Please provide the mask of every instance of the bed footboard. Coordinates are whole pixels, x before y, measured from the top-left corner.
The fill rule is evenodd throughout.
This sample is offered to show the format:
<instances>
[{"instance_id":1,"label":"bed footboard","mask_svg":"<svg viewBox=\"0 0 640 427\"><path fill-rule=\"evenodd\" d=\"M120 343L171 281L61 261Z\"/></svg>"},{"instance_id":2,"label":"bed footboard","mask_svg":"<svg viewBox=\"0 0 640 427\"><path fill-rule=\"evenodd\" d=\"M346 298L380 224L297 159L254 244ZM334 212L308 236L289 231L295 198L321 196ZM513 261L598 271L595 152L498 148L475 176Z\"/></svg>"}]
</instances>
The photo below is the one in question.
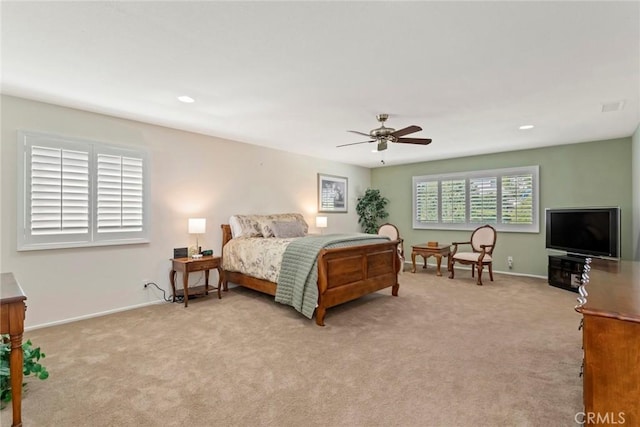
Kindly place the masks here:
<instances>
[{"instance_id":1,"label":"bed footboard","mask_svg":"<svg viewBox=\"0 0 640 427\"><path fill-rule=\"evenodd\" d=\"M318 306L316 310L316 323L323 327L326 309L358 298L362 296L392 286L392 295L397 297L399 288L398 273L401 267L397 249L398 241L392 241L384 243L331 249L324 249L320 252L318 262Z\"/></svg>"}]
</instances>

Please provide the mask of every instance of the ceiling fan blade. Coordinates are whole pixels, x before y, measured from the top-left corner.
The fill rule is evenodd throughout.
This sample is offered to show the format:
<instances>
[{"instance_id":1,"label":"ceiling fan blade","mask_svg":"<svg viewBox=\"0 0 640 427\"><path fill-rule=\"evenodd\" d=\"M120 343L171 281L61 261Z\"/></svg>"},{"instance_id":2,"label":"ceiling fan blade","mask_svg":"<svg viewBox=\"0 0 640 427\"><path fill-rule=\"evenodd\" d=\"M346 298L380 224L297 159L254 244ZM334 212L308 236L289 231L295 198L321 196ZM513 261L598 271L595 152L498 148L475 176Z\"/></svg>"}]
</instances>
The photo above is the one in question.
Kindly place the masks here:
<instances>
[{"instance_id":1,"label":"ceiling fan blade","mask_svg":"<svg viewBox=\"0 0 640 427\"><path fill-rule=\"evenodd\" d=\"M348 132L354 133L356 134L363 135L367 137L371 137L370 136L368 133L360 132L361 131L348 130Z\"/></svg>"},{"instance_id":2,"label":"ceiling fan blade","mask_svg":"<svg viewBox=\"0 0 640 427\"><path fill-rule=\"evenodd\" d=\"M433 139L421 138L399 138L394 142L401 143L406 143L422 145L427 145L431 143Z\"/></svg>"},{"instance_id":3,"label":"ceiling fan blade","mask_svg":"<svg viewBox=\"0 0 640 427\"><path fill-rule=\"evenodd\" d=\"M394 131L391 135L397 138L413 133L421 131L422 129L421 127L414 125L406 127L405 128Z\"/></svg>"},{"instance_id":4,"label":"ceiling fan blade","mask_svg":"<svg viewBox=\"0 0 640 427\"><path fill-rule=\"evenodd\" d=\"M372 140L368 140L370 141L364 141L352 143L342 144L343 145L338 145L335 147L341 147L360 144L367 143L375 142Z\"/></svg>"}]
</instances>

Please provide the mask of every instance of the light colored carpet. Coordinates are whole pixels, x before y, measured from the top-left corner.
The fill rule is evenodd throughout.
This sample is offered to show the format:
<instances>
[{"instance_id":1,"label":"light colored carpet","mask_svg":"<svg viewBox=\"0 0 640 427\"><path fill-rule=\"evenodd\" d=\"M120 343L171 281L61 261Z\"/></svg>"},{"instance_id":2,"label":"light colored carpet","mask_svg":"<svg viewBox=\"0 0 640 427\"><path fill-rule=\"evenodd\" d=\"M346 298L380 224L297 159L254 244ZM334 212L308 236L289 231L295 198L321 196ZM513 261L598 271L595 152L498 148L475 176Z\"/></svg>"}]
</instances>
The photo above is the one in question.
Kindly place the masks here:
<instances>
[{"instance_id":1,"label":"light colored carpet","mask_svg":"<svg viewBox=\"0 0 640 427\"><path fill-rule=\"evenodd\" d=\"M578 314L574 312L575 294L548 286L545 280L499 275L479 288L468 271L457 272L455 280L436 276L432 268L400 275L400 297L391 297L390 288L329 310L324 329L268 296L234 287L219 300L213 296L191 300L187 310L180 304L163 304L25 333L46 355L45 364L51 375L47 381L29 380L23 403L24 426L494 426L573 426L575 413L581 410L582 381L578 375L582 356ZM1 413L2 425L10 425L11 407Z\"/></svg>"}]
</instances>

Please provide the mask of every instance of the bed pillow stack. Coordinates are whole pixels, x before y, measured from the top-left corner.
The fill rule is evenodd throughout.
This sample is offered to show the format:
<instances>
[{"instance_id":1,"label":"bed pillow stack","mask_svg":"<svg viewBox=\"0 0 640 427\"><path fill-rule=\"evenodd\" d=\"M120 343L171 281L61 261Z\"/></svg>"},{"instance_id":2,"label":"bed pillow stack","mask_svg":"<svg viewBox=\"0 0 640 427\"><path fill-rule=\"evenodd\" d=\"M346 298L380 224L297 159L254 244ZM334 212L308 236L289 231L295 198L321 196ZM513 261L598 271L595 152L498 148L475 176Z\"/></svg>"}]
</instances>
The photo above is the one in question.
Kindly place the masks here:
<instances>
[{"instance_id":1,"label":"bed pillow stack","mask_svg":"<svg viewBox=\"0 0 640 427\"><path fill-rule=\"evenodd\" d=\"M233 238L244 237L282 237L286 235L290 237L297 237L304 236L308 231L308 225L301 214L297 213L284 213L282 214L256 215L232 215L229 221ZM274 231L274 223L278 223L278 236ZM287 224L283 223L292 223L297 225Z\"/></svg>"}]
</instances>

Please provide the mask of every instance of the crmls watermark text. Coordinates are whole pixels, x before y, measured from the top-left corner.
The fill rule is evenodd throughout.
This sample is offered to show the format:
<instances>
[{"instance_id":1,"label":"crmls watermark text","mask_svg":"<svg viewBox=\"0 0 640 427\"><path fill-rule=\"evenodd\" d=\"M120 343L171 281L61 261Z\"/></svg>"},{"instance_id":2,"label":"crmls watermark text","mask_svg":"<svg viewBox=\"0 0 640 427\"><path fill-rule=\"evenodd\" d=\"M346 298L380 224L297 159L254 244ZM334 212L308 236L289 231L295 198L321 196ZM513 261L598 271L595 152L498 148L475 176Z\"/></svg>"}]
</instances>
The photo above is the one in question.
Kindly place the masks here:
<instances>
[{"instance_id":1,"label":"crmls watermark text","mask_svg":"<svg viewBox=\"0 0 640 427\"><path fill-rule=\"evenodd\" d=\"M624 425L626 421L624 412L603 412L605 413L597 412L577 412L574 418L576 423L584 425L584 424L593 425Z\"/></svg>"}]
</instances>

